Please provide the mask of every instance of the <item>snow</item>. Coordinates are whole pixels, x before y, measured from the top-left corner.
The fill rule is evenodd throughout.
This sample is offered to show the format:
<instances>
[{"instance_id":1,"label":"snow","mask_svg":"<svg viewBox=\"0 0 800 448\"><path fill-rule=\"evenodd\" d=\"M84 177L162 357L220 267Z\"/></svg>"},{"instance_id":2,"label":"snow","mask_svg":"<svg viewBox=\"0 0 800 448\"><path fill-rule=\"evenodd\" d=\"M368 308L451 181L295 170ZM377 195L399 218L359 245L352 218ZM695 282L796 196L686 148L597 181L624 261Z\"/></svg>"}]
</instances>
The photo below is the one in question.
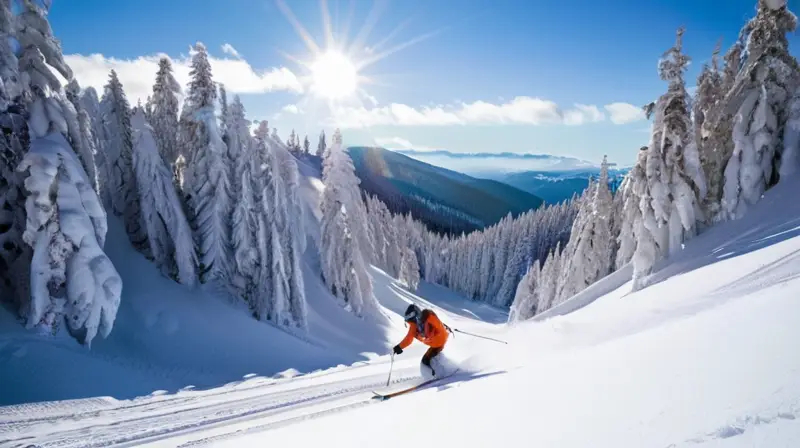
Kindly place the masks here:
<instances>
[{"instance_id":1,"label":"snow","mask_svg":"<svg viewBox=\"0 0 800 448\"><path fill-rule=\"evenodd\" d=\"M791 200L800 180L792 178L774 187L739 220L724 222L687 242L683 250L657 263L645 289L632 291L630 266L618 271L544 314L509 328L496 308L460 298L447 289L422 282L415 294L377 268L370 271L382 312L388 317L389 326L377 328L338 307L318 279L314 257L305 256L310 335L308 344L253 319L233 305L166 280L132 248L118 219L110 219L106 250L122 274L126 287L114 331L89 351L78 350L70 339L39 337L0 321L0 383L12 396L2 395L4 403L25 403L0 408L0 440L39 446L82 446L120 443L148 446L356 446L407 447L409 429L419 428L426 444L459 447L513 446L716 447L792 447L800 445L800 300L800 204ZM507 346L456 332L444 353L463 370L437 386L382 402L371 399L371 390L385 390L391 361L387 349L402 337L405 329L399 315L411 301L431 307L453 328L507 341ZM415 344L394 359L391 390L420 381L419 359L425 347ZM81 377L88 367L103 373L88 381ZM301 179L303 195L310 194L315 182ZM44 397L78 399L32 403ZM0 312L0 320L12 318Z\"/></svg>"}]
</instances>

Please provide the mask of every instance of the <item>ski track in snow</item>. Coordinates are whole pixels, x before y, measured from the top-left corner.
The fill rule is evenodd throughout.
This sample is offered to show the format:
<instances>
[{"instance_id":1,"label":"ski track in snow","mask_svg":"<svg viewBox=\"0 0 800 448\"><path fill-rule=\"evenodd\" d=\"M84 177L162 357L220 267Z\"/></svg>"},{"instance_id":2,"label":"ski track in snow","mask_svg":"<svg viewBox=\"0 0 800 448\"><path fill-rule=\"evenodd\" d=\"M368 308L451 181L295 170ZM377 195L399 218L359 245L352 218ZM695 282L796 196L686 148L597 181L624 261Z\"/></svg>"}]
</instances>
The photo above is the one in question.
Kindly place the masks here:
<instances>
[{"instance_id":1,"label":"ski track in snow","mask_svg":"<svg viewBox=\"0 0 800 448\"><path fill-rule=\"evenodd\" d=\"M235 424L244 422L248 434L343 410L379 402L372 399L372 390L386 386L386 373L331 381L320 384L315 381L303 381L303 377L283 382L273 380L265 384L260 381L250 387L244 383L237 388L222 388L204 392L186 392L184 396L153 396L127 401L120 401L103 397L88 399L26 404L0 408L0 447L12 442L10 446L73 447L135 446L164 439L189 435L185 445L195 445L242 434ZM393 374L392 385L418 380L420 376L411 374L416 369L407 369ZM222 430L220 434L193 439L191 434L212 429ZM308 379L319 379L317 375Z\"/></svg>"},{"instance_id":2,"label":"ski track in snow","mask_svg":"<svg viewBox=\"0 0 800 448\"><path fill-rule=\"evenodd\" d=\"M727 439L736 438L766 427L773 431L781 431L780 425L784 423L792 423L795 430L800 429L800 400L791 404L777 410L773 409L766 410L759 413L745 415L731 422L705 434L690 439L681 444L671 444L666 448L676 448L684 446L688 447L697 445L712 446L710 445L723 446Z\"/></svg>"}]
</instances>

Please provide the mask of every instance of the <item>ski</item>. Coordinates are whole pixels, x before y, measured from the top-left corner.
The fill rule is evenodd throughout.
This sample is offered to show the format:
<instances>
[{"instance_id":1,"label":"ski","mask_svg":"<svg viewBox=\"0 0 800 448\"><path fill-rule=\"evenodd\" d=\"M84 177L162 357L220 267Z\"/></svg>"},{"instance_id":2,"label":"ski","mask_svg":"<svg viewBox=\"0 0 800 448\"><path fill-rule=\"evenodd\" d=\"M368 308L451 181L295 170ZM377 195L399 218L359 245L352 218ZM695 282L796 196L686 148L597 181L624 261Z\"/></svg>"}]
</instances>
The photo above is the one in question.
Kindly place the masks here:
<instances>
[{"instance_id":1,"label":"ski","mask_svg":"<svg viewBox=\"0 0 800 448\"><path fill-rule=\"evenodd\" d=\"M393 392L389 393L381 393L374 391L372 391L374 395L373 398L382 401L388 400L390 398L394 397L418 390L424 387L453 376L458 372L458 368L457 370L450 374L446 376L439 378L434 378L408 388Z\"/></svg>"}]
</instances>

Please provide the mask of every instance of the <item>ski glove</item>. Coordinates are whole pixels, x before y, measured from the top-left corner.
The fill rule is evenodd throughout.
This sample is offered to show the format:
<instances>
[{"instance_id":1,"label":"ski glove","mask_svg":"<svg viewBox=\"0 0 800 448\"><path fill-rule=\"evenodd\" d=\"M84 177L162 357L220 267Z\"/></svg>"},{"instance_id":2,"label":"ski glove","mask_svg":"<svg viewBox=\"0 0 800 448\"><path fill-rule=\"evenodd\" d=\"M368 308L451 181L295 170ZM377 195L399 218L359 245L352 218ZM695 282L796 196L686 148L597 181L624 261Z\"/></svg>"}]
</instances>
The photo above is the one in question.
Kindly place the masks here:
<instances>
[{"instance_id":1,"label":"ski glove","mask_svg":"<svg viewBox=\"0 0 800 448\"><path fill-rule=\"evenodd\" d=\"M403 351L403 350L399 345L395 345L393 349L394 354L398 354L398 355L402 353Z\"/></svg>"}]
</instances>

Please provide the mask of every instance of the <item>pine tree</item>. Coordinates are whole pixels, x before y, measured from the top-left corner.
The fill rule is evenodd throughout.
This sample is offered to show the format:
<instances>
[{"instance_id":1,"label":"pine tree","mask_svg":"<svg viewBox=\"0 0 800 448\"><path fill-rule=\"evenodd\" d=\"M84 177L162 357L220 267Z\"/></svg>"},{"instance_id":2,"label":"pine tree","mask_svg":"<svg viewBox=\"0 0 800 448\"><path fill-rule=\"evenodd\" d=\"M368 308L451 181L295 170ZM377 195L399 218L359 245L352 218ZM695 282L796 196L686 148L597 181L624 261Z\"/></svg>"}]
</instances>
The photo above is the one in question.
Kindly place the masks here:
<instances>
[{"instance_id":1,"label":"pine tree","mask_svg":"<svg viewBox=\"0 0 800 448\"><path fill-rule=\"evenodd\" d=\"M167 275L186 285L193 286L197 278L196 268L197 260L191 229L183 211L181 201L174 188L172 171L168 168L158 151L153 129L146 121L144 110L137 107L132 118L132 126L134 130L134 148L133 155L134 169L139 187L139 198L142 209L142 217L147 234L150 251L155 262Z\"/></svg>"},{"instance_id":2,"label":"pine tree","mask_svg":"<svg viewBox=\"0 0 800 448\"><path fill-rule=\"evenodd\" d=\"M787 34L796 30L797 19L787 8L785 2L758 0L757 15L745 25L741 35L747 36L745 49L746 59L727 98L730 103L739 105L735 117L733 131L734 151L725 169L722 208L725 219L735 219L740 217L759 200L764 192L778 182L783 145L784 130L789 116L788 103L798 84L798 74L800 67L797 61L789 52Z\"/></svg>"},{"instance_id":3,"label":"pine tree","mask_svg":"<svg viewBox=\"0 0 800 448\"><path fill-rule=\"evenodd\" d=\"M800 86L797 86L787 106L788 112L786 124L783 137L784 149L781 162L780 173L781 180L787 178L795 174L800 167Z\"/></svg>"},{"instance_id":4,"label":"pine tree","mask_svg":"<svg viewBox=\"0 0 800 448\"><path fill-rule=\"evenodd\" d=\"M133 170L132 154L133 150L132 133L130 117L130 107L116 72L112 69L101 103L101 108L104 126L104 134L107 140L104 146L107 172L105 177L110 182L111 208L115 214L123 216L126 230L130 240L137 249L148 255L146 234L142 224L141 212L138 197L138 188Z\"/></svg>"},{"instance_id":5,"label":"pine tree","mask_svg":"<svg viewBox=\"0 0 800 448\"><path fill-rule=\"evenodd\" d=\"M95 155L96 151L95 140L92 135L93 129L93 125L91 119L88 114L83 108L80 97L80 88L76 80L72 79L67 85L65 89L67 98L71 107L71 111L78 120L70 126L71 142L91 183L94 190L99 193L98 184L98 177L96 172Z\"/></svg>"},{"instance_id":6,"label":"pine tree","mask_svg":"<svg viewBox=\"0 0 800 448\"><path fill-rule=\"evenodd\" d=\"M88 176L68 139L75 139L78 118L50 67L55 68L68 82L73 79L72 71L64 62L59 43L52 34L47 17L49 2L42 6L26 1L16 19L16 37L20 45L20 69L22 73L25 107L29 113L26 142L29 146L18 168L18 172L23 174L27 196L25 200L26 224L23 239L33 252L30 261L30 295L20 308L28 328L41 327L55 333L63 320L71 334L83 344L89 345L98 333L105 337L111 332L120 301L122 282L112 263L102 250L107 229L106 215Z\"/></svg>"},{"instance_id":7,"label":"pine tree","mask_svg":"<svg viewBox=\"0 0 800 448\"><path fill-rule=\"evenodd\" d=\"M303 146L303 154L306 156L310 155L310 142L307 135L306 135L304 139Z\"/></svg>"},{"instance_id":8,"label":"pine tree","mask_svg":"<svg viewBox=\"0 0 800 448\"><path fill-rule=\"evenodd\" d=\"M262 155L266 148L262 138L259 146L250 138L249 123L245 117L245 109L237 96L230 108L232 117L230 132L231 139L229 145L238 145L241 156L237 158L234 173L236 189L232 225L232 243L235 269L234 284L239 290L239 295L252 305L258 300L255 296L259 291L257 284L259 280L260 259L257 245L259 217L264 211L261 196L264 189L264 180L261 174L263 159Z\"/></svg>"},{"instance_id":9,"label":"pine tree","mask_svg":"<svg viewBox=\"0 0 800 448\"><path fill-rule=\"evenodd\" d=\"M101 110L100 101L94 87L88 87L82 90L80 98L80 102L89 119L92 131L91 136L95 150L94 156L95 160L95 173L97 181L97 190L103 204L107 209L111 207L112 202L111 191L113 185L108 177L111 171L109 162L106 156L106 144L105 127Z\"/></svg>"},{"instance_id":10,"label":"pine tree","mask_svg":"<svg viewBox=\"0 0 800 448\"><path fill-rule=\"evenodd\" d=\"M649 185L647 175L648 159L651 154L649 148L645 147L639 152L637 161L629 174L631 186L631 198L630 207L638 206L638 210L626 208L626 216L632 216L632 230L635 240L632 256L633 270L633 290L638 290L645 285L646 278L651 272L657 260L661 258L666 251L666 241L656 239L654 235L659 235L655 212L648 191Z\"/></svg>"},{"instance_id":11,"label":"pine tree","mask_svg":"<svg viewBox=\"0 0 800 448\"><path fill-rule=\"evenodd\" d=\"M708 129L710 134L704 143L707 163L706 170L708 188L704 206L707 220L709 224L714 224L725 217L721 212L721 205L724 183L724 168L727 164L733 152L734 146L732 135L734 115L726 106L725 97L732 89L739 71L741 60L742 47L737 41L724 56L725 63L721 75L721 97L716 107L711 108L705 116L704 127Z\"/></svg>"},{"instance_id":12,"label":"pine tree","mask_svg":"<svg viewBox=\"0 0 800 448\"><path fill-rule=\"evenodd\" d=\"M19 308L28 301L30 254L30 250L21 238L25 228L25 218L24 207L25 195L22 175L15 170L21 160L28 145L28 137L27 122L25 118L25 105L22 97L23 89L17 57L10 45L14 30L13 17L9 0L0 0L0 242L0 295L7 298L13 298Z\"/></svg>"},{"instance_id":13,"label":"pine tree","mask_svg":"<svg viewBox=\"0 0 800 448\"><path fill-rule=\"evenodd\" d=\"M368 243L368 234L363 228L364 222L358 182L351 159L343 149L341 135L337 129L333 139L333 144L327 153L323 166L323 182L326 187L323 193L321 207L322 214L320 254L322 265L323 279L330 289L346 308L359 316L377 309L377 302L373 295L371 280L367 270L368 266L367 261L371 258L364 248Z\"/></svg>"},{"instance_id":14,"label":"pine tree","mask_svg":"<svg viewBox=\"0 0 800 448\"><path fill-rule=\"evenodd\" d=\"M316 154L317 157L323 158L325 155L327 147L326 145L325 134L324 130L323 130L320 135L317 149Z\"/></svg>"},{"instance_id":15,"label":"pine tree","mask_svg":"<svg viewBox=\"0 0 800 448\"><path fill-rule=\"evenodd\" d=\"M564 250L565 254L555 304L563 302L609 274L612 270L611 261L611 230L610 232L612 199L608 186L608 160L604 157L601 167L600 176L597 182L591 182L584 194L581 208L573 225L569 241Z\"/></svg>"},{"instance_id":16,"label":"pine tree","mask_svg":"<svg viewBox=\"0 0 800 448\"><path fill-rule=\"evenodd\" d=\"M223 140L227 145L228 141L229 129L231 119L227 97L227 92L223 84L219 82L218 86L219 90L219 98L220 112L219 116L220 126L220 130Z\"/></svg>"},{"instance_id":17,"label":"pine tree","mask_svg":"<svg viewBox=\"0 0 800 448\"><path fill-rule=\"evenodd\" d=\"M232 210L229 167L227 148L222 139L215 114L216 87L212 80L211 70L204 44L198 43L192 59L187 103L184 124L187 130L184 153L190 156L187 164L185 181L189 190L188 204L190 211L190 221L194 231L200 265L200 277L202 284L212 280L227 281L232 271L231 224L231 214Z\"/></svg>"},{"instance_id":18,"label":"pine tree","mask_svg":"<svg viewBox=\"0 0 800 448\"><path fill-rule=\"evenodd\" d=\"M517 287L514 298L510 308L508 323L515 323L527 320L537 314L539 279L541 270L539 261L537 259L522 278Z\"/></svg>"},{"instance_id":19,"label":"pine tree","mask_svg":"<svg viewBox=\"0 0 800 448\"><path fill-rule=\"evenodd\" d=\"M706 121L706 117L712 116L714 110L720 108L724 97L723 84L723 79L718 62L718 58L721 41L716 47L712 56L711 65L705 63L697 80L697 87L696 99L693 104L694 126L694 138L699 154L704 177L707 181L707 192L702 202L705 218L713 222L713 217L718 211L718 201L711 192L719 190L717 185L712 186L710 182L718 182L720 177L718 173L722 172L722 162L720 157L722 153L713 140L709 141L712 134L714 121Z\"/></svg>"},{"instance_id":20,"label":"pine tree","mask_svg":"<svg viewBox=\"0 0 800 448\"><path fill-rule=\"evenodd\" d=\"M159 60L159 67L153 89L152 102L151 123L161 157L170 169L174 170L175 163L180 153L177 136L178 124L179 102L178 96L181 91L181 87L173 75L172 65L169 58L164 57Z\"/></svg>"},{"instance_id":21,"label":"pine tree","mask_svg":"<svg viewBox=\"0 0 800 448\"><path fill-rule=\"evenodd\" d=\"M283 259L282 273L285 278L284 287L287 304L286 311L287 315L283 321L284 325L305 328L307 324L307 314L304 281L302 271L302 255L305 249L304 215L299 196L299 174L296 161L285 146L278 141L273 140L271 146L273 170L280 177L276 177L276 220L280 243L280 254Z\"/></svg>"},{"instance_id":22,"label":"pine tree","mask_svg":"<svg viewBox=\"0 0 800 448\"><path fill-rule=\"evenodd\" d=\"M412 249L405 247L403 250L403 254L401 262L400 276L399 280L412 292L417 290L420 280L420 274L418 262L416 254Z\"/></svg>"},{"instance_id":23,"label":"pine tree","mask_svg":"<svg viewBox=\"0 0 800 448\"><path fill-rule=\"evenodd\" d=\"M622 203L622 208L618 216L618 221L620 226L617 238L617 244L618 248L615 258L615 268L619 269L623 266L631 261L634 252L636 248L636 241L634 231L635 222L641 214L639 206L640 198L634 193L633 182L633 175L629 173L625 177L617 194ZM634 165L632 171L638 169ZM640 171L641 167L637 167Z\"/></svg>"}]
</instances>

